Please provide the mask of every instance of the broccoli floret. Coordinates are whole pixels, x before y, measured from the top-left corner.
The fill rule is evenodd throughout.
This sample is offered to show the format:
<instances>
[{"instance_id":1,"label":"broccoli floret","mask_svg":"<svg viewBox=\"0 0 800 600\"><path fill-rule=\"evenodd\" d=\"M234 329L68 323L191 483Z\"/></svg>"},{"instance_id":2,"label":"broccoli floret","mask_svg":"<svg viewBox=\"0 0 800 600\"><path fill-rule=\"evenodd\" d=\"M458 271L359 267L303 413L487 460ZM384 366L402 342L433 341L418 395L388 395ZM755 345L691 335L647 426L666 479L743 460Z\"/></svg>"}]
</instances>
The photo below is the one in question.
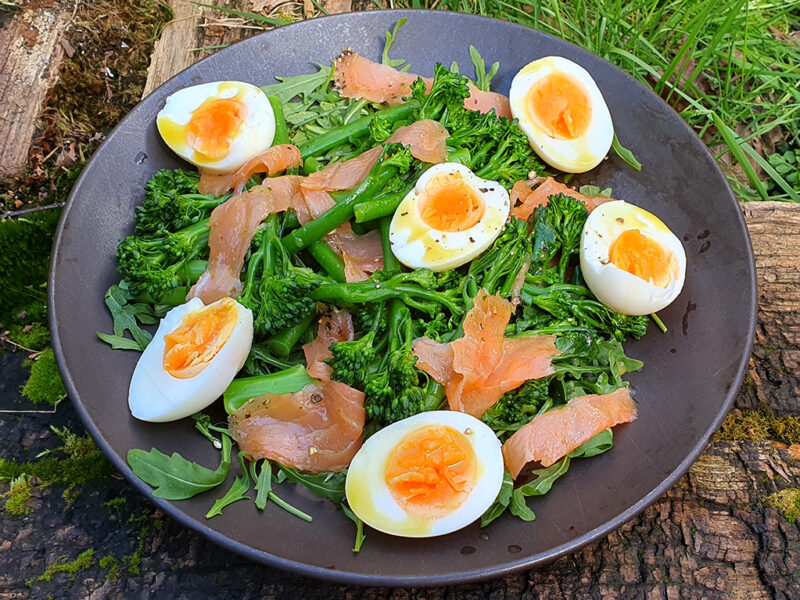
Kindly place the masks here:
<instances>
[{"instance_id":1,"label":"broccoli floret","mask_svg":"<svg viewBox=\"0 0 800 600\"><path fill-rule=\"evenodd\" d=\"M279 239L279 215L271 215L266 219L264 228L256 236L257 249L252 253L248 263L243 291L237 300L243 305L251 309L254 314L254 331L260 335L271 334L278 330L296 325L315 310L315 301L309 296L319 285L321 278L307 267L296 267Z\"/></svg>"},{"instance_id":2,"label":"broccoli floret","mask_svg":"<svg viewBox=\"0 0 800 600\"><path fill-rule=\"evenodd\" d=\"M498 117L493 111L483 114L477 111L463 109L459 111L453 111L446 125L452 136L446 141L450 152L466 153L469 158L468 165L478 176L499 182L506 187L510 187L517 181L526 179L531 171L541 173L545 171L544 166L532 152L526 136L518 129L516 120L510 121L504 117Z\"/></svg>"},{"instance_id":3,"label":"broccoli floret","mask_svg":"<svg viewBox=\"0 0 800 600\"><path fill-rule=\"evenodd\" d=\"M175 232L208 217L214 208L230 196L216 196L197 193L198 174L177 170L158 170L145 185L145 198L143 204L135 208L136 235L153 234L163 230Z\"/></svg>"},{"instance_id":4,"label":"broccoli floret","mask_svg":"<svg viewBox=\"0 0 800 600\"><path fill-rule=\"evenodd\" d=\"M469 96L468 79L464 76L446 69L441 63L436 63L433 79L429 93L425 83L421 78L416 80L411 86L413 99L418 101L420 105L414 120L429 119L437 120L446 126L451 113L462 113L464 100Z\"/></svg>"},{"instance_id":5,"label":"broccoli floret","mask_svg":"<svg viewBox=\"0 0 800 600\"><path fill-rule=\"evenodd\" d=\"M119 273L133 294L145 294L154 299L159 299L175 287L189 284L193 280L194 270L191 265L194 259L201 258L207 251L209 232L206 219L174 233L163 231L157 235L137 236L128 236L121 241L116 252Z\"/></svg>"},{"instance_id":6,"label":"broccoli floret","mask_svg":"<svg viewBox=\"0 0 800 600\"><path fill-rule=\"evenodd\" d=\"M366 395L365 406L368 418L382 424L388 424L424 411L433 410L439 406L443 398L443 390L441 386L415 367L417 359L412 353L413 325L409 309L400 300L391 300L389 308L389 327L387 352L365 379L364 390Z\"/></svg>"},{"instance_id":7,"label":"broccoli floret","mask_svg":"<svg viewBox=\"0 0 800 600\"><path fill-rule=\"evenodd\" d=\"M537 271L544 272L552 259L560 250L558 273L560 281L565 281L568 266L572 256L579 253L581 234L589 212L581 201L563 194L557 194L549 197L548 204L536 208L533 215L534 222L533 231L533 257Z\"/></svg>"},{"instance_id":8,"label":"broccoli floret","mask_svg":"<svg viewBox=\"0 0 800 600\"><path fill-rule=\"evenodd\" d=\"M332 379L342 382L351 387L359 389L363 387L370 366L375 358L376 350L373 344L375 337L375 331L370 331L359 339L350 341L333 342L329 348L333 357L324 361L332 367Z\"/></svg>"},{"instance_id":9,"label":"broccoli floret","mask_svg":"<svg viewBox=\"0 0 800 600\"><path fill-rule=\"evenodd\" d=\"M531 238L528 232L527 223L513 216L501 234L488 250L470 264L469 274L480 281L480 287L486 289L489 294L499 294L504 297L508 297L511 293L514 283L523 271L527 271L531 260Z\"/></svg>"},{"instance_id":10,"label":"broccoli floret","mask_svg":"<svg viewBox=\"0 0 800 600\"><path fill-rule=\"evenodd\" d=\"M484 413L481 420L497 432L506 434L517 430L532 420L549 399L549 386L552 376L529 380L518 388L502 395L498 402Z\"/></svg>"}]
</instances>

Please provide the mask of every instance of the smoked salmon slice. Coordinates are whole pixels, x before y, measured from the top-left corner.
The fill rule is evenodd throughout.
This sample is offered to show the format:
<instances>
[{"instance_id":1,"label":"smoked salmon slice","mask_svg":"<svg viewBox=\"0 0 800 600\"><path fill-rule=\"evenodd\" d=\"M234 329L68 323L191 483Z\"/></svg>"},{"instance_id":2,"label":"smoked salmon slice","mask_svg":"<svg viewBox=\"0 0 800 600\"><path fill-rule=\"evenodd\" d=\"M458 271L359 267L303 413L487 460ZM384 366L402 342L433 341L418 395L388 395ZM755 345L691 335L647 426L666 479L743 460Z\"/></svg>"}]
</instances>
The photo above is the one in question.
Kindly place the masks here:
<instances>
[{"instance_id":1,"label":"smoked salmon slice","mask_svg":"<svg viewBox=\"0 0 800 600\"><path fill-rule=\"evenodd\" d=\"M366 59L349 49L342 52L334 62L334 83L341 96L348 98L363 99L372 102L392 105L402 103L404 98L411 96L411 84L419 78L423 80L429 92L433 79L399 71L391 67ZM497 115L512 119L509 100L504 95L480 90L470 83L468 84L470 95L464 102L465 108L486 113L493 109Z\"/></svg>"},{"instance_id":2,"label":"smoked salmon slice","mask_svg":"<svg viewBox=\"0 0 800 600\"><path fill-rule=\"evenodd\" d=\"M303 345L303 350L306 360L308 376L323 380L330 380L332 371L331 367L323 361L333 357L329 349L330 344L337 341L352 341L354 336L354 329L351 314L345 310L335 310L319 318L317 336L313 341Z\"/></svg>"},{"instance_id":3,"label":"smoked salmon slice","mask_svg":"<svg viewBox=\"0 0 800 600\"><path fill-rule=\"evenodd\" d=\"M561 193L583 202L589 212L601 204L615 199L604 196L586 196L564 184L558 182L551 177L545 178L536 178L532 180L516 182L510 191L511 215L526 221L539 205L546 205L550 196Z\"/></svg>"},{"instance_id":4,"label":"smoked salmon slice","mask_svg":"<svg viewBox=\"0 0 800 600\"><path fill-rule=\"evenodd\" d=\"M242 286L240 276L245 257L254 236L261 222L270 214L283 211L296 206L299 201L299 178L294 176L283 176L269 179L263 184L231 198L214 209L209 220L209 258L207 268L189 292L187 299L198 297L207 305L224 297L236 298L241 292Z\"/></svg>"},{"instance_id":5,"label":"smoked salmon slice","mask_svg":"<svg viewBox=\"0 0 800 600\"><path fill-rule=\"evenodd\" d=\"M609 394L599 395L592 394L573 398L564 406L539 415L512 435L501 447L506 467L515 479L529 461L538 461L544 467L550 466L579 446L600 432L615 425L635 420L637 416L637 408L627 387L622 387Z\"/></svg>"},{"instance_id":6,"label":"smoked salmon slice","mask_svg":"<svg viewBox=\"0 0 800 600\"><path fill-rule=\"evenodd\" d=\"M358 235L353 232L349 222L342 225L326 237L327 243L340 254L345 265L345 278L348 283L368 280L368 275L384 268L382 244L380 234L377 230L370 231L363 235Z\"/></svg>"},{"instance_id":7,"label":"smoked salmon slice","mask_svg":"<svg viewBox=\"0 0 800 600\"><path fill-rule=\"evenodd\" d=\"M499 296L489 296L485 290L480 290L463 324L464 336L447 344L438 343L428 338L420 338L414 341L413 350L418 359L417 366L445 387L449 409L465 412L479 418L505 393L518 387L527 380L539 378L554 373L551 364L552 357L560 352L555 346L556 335L543 335L514 338L506 338L504 334L513 310L513 305Z\"/></svg>"},{"instance_id":8,"label":"smoked salmon slice","mask_svg":"<svg viewBox=\"0 0 800 600\"><path fill-rule=\"evenodd\" d=\"M326 381L309 384L300 391L290 394L268 394L250 400L229 417L229 428L240 449L256 460L264 458L310 473L335 472L344 470L360 447L365 420L364 394L340 382Z\"/></svg>"},{"instance_id":9,"label":"smoked salmon slice","mask_svg":"<svg viewBox=\"0 0 800 600\"><path fill-rule=\"evenodd\" d=\"M221 195L232 189L238 194L251 176L257 173L263 173L269 176L275 175L300 164L302 159L298 147L288 144L269 147L266 151L250 160L234 172L222 174L213 174L200 170L201 175L197 190L202 194Z\"/></svg>"}]
</instances>

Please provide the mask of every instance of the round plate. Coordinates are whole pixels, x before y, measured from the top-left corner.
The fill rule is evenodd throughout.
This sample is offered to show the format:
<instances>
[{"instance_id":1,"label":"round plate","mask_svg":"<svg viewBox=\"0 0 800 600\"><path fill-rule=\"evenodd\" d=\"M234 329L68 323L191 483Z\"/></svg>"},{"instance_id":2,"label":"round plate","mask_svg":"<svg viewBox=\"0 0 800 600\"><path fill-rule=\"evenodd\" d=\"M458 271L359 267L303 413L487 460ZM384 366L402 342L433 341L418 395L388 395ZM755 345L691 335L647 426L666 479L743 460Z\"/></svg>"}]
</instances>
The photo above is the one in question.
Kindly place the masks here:
<instances>
[{"instance_id":1,"label":"round plate","mask_svg":"<svg viewBox=\"0 0 800 600\"><path fill-rule=\"evenodd\" d=\"M660 314L670 331L662 335L654 326L643 340L626 345L627 353L645 362L643 371L628 376L639 404L639 419L616 429L614 449L590 460L578 460L546 496L529 502L538 518L529 524L507 515L482 530L475 524L450 535L425 540L390 537L370 530L360 555L352 553L354 526L332 503L314 498L298 485L282 484L279 495L315 517L312 523L303 522L271 504L260 514L251 502L237 502L209 521L204 517L220 490L178 503L152 499L164 512L223 546L258 561L314 577L352 583L401 586L441 585L494 577L552 560L612 531L662 495L697 458L724 417L740 383L752 340L756 312L754 264L746 228L737 202L706 147L668 105L621 70L582 49L531 29L480 17L451 13L415 11L379 11L334 16L298 23L243 41L190 67L151 94L120 123L85 168L64 211L54 248L49 290L53 344L69 394L92 435L119 471L147 496L152 490L132 474L124 459L130 448L159 448L215 468L219 454L194 429L190 419L163 425L137 422L127 409L127 391L138 353L112 350L97 339L96 331L111 331L111 319L102 299L105 291L118 280L113 259L118 239L133 232L134 207L142 201L144 184L156 169L186 167L160 142L154 119L168 94L186 86L222 79L267 84L276 76L310 73L314 62L326 63L347 46L378 61L386 34L402 16L409 19L392 48L392 56L408 59L413 73L432 75L435 61L458 62L463 73L472 73L467 47L475 45L488 62L501 61L493 89L507 94L513 74L530 61L546 55L563 55L587 68L606 97L620 141L645 165L639 173L612 156L578 182L612 187L615 195L653 211L683 240L689 261L682 295Z\"/></svg>"}]
</instances>

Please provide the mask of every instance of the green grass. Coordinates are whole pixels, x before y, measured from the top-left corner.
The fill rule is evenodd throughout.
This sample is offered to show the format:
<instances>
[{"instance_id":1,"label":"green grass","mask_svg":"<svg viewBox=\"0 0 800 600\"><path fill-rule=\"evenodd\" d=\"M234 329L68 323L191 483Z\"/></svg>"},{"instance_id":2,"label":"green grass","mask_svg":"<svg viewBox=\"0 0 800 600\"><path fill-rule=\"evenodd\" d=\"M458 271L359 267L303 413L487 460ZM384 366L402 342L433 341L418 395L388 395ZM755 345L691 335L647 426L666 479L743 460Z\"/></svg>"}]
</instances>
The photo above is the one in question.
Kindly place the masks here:
<instances>
[{"instance_id":1,"label":"green grass","mask_svg":"<svg viewBox=\"0 0 800 600\"><path fill-rule=\"evenodd\" d=\"M722 166L740 200L775 200L800 202L800 177L786 174L800 172L800 44L787 42L781 37L800 29L800 5L794 0L675 0L658 2L651 0L414 0L372 0L379 7L447 10L483 15L525 25L582 46L618 66L647 85L671 104L704 141ZM789 152L792 158L787 166L780 161ZM249 15L256 22L264 23L263 15ZM783 145L779 154L773 145L776 139Z\"/></svg>"}]
</instances>

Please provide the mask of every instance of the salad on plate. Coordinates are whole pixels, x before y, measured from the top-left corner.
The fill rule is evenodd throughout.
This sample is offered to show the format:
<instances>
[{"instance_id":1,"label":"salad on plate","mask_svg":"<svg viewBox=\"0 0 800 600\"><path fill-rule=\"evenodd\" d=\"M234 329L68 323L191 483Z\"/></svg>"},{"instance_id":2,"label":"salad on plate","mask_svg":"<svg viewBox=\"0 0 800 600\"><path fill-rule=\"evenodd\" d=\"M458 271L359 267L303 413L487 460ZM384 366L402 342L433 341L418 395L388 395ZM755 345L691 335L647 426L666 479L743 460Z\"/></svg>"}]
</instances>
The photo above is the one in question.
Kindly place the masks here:
<instances>
[{"instance_id":1,"label":"salad on plate","mask_svg":"<svg viewBox=\"0 0 800 600\"><path fill-rule=\"evenodd\" d=\"M681 243L659 218L592 185L576 190L558 181L595 168L613 148L632 168L642 168L616 138L604 98L588 71L558 55L534 59L514 76L508 98L489 89L499 64L491 66L470 46L476 79L461 74L457 65L436 64L432 78L416 76L388 52L402 21L388 37L380 64L346 49L327 67L261 87L238 81L211 82L179 90L168 98L155 123L164 142L192 167L155 172L135 213L135 232L119 242L116 256L120 281L105 293L115 332L97 334L115 349L142 351L130 383L128 405L134 418L157 423L192 417L198 430L222 452L214 471L177 454L131 449L127 463L163 499L180 500L222 486L231 471L234 444L240 469L230 488L209 508L209 519L255 488L255 505L261 511L272 501L302 520L314 519L278 496L272 483L288 480L338 504L357 527L356 552L364 540L364 524L394 536L425 537L447 534L479 520L484 527L506 512L527 521L536 518L525 498L545 494L575 459L595 456L612 449L612 427L635 420L638 408L623 377L643 364L625 354L623 342L646 335L650 321L664 328L655 313L676 299L683 285L687 261ZM228 419L218 423L202 412L221 397Z\"/></svg>"}]
</instances>

